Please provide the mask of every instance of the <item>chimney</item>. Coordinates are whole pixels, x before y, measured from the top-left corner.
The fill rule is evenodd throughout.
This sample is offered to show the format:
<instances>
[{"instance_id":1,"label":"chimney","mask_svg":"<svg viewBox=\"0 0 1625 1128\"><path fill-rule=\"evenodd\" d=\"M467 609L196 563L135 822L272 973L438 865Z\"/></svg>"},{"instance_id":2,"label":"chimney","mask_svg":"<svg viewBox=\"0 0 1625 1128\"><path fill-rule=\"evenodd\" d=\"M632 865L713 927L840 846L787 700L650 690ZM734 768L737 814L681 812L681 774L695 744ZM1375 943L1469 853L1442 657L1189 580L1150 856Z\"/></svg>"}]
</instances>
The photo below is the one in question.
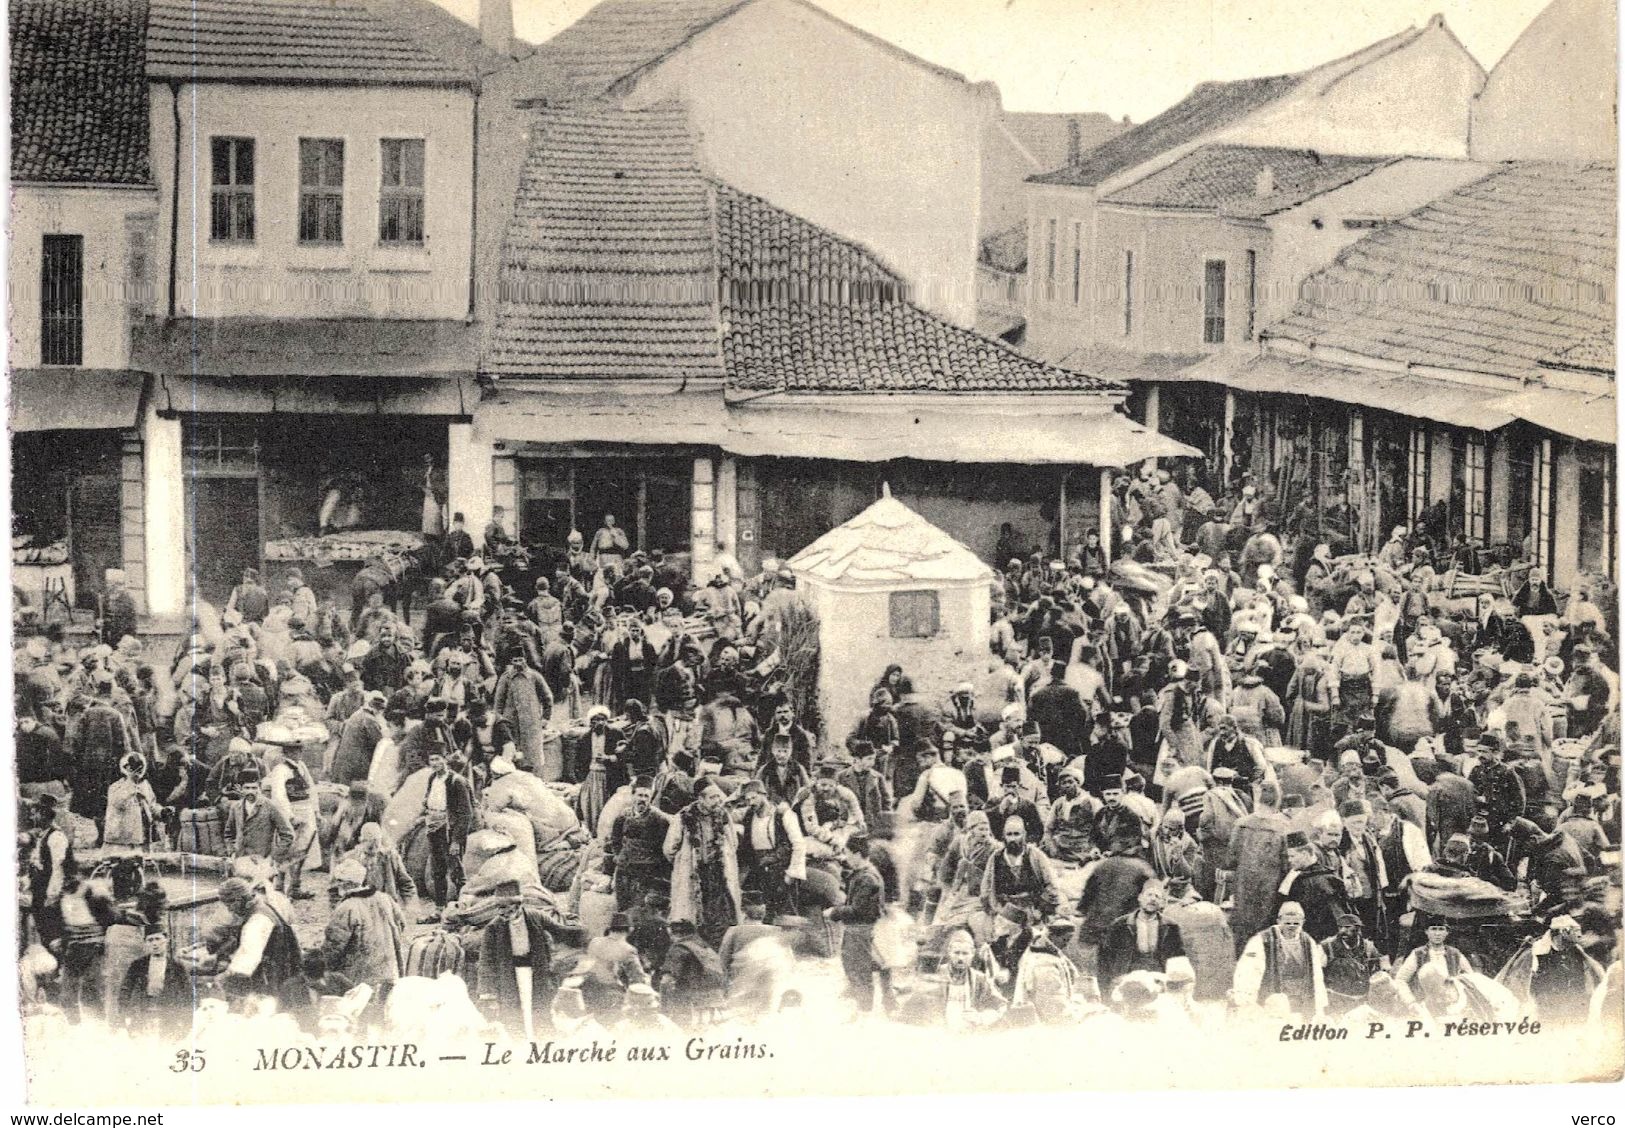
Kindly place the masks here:
<instances>
[{"instance_id":1,"label":"chimney","mask_svg":"<svg viewBox=\"0 0 1625 1128\"><path fill-rule=\"evenodd\" d=\"M511 53L514 34L512 0L480 0L478 25L482 42L487 49L498 54L507 55Z\"/></svg>"},{"instance_id":2,"label":"chimney","mask_svg":"<svg viewBox=\"0 0 1625 1128\"><path fill-rule=\"evenodd\" d=\"M1276 191L1276 182L1272 167L1267 165L1259 169L1255 179L1254 193L1256 198L1266 198Z\"/></svg>"},{"instance_id":3,"label":"chimney","mask_svg":"<svg viewBox=\"0 0 1625 1128\"><path fill-rule=\"evenodd\" d=\"M1067 122L1067 166L1075 166L1081 163L1082 151L1082 133L1081 122L1075 117L1068 117Z\"/></svg>"}]
</instances>

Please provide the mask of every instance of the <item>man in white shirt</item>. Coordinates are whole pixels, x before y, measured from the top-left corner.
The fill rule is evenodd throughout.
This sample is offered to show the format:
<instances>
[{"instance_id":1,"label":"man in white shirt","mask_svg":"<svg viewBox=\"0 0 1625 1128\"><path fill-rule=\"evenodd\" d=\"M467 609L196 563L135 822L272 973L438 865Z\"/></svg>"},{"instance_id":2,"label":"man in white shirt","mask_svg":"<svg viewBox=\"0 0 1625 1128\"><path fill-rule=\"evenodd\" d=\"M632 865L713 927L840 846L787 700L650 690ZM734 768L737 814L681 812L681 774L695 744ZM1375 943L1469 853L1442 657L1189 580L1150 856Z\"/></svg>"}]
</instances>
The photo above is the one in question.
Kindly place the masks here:
<instances>
[{"instance_id":1,"label":"man in white shirt","mask_svg":"<svg viewBox=\"0 0 1625 1128\"><path fill-rule=\"evenodd\" d=\"M301 950L292 926L292 908L287 899L268 891L257 890L244 878L232 877L222 883L217 892L220 902L241 924L237 945L224 970L223 982L229 992L236 994L250 993L273 996L285 981L301 973Z\"/></svg>"}]
</instances>

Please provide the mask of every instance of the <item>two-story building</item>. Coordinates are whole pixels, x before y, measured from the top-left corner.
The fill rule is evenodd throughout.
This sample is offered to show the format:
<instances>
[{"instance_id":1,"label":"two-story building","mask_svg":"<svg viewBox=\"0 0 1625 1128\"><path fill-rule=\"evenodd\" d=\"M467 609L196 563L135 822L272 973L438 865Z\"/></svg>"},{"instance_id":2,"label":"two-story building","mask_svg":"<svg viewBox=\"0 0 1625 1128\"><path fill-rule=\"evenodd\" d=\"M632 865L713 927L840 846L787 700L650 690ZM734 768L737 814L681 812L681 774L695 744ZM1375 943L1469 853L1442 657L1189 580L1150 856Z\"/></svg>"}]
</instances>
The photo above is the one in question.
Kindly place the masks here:
<instances>
[{"instance_id":1,"label":"two-story building","mask_svg":"<svg viewBox=\"0 0 1625 1128\"><path fill-rule=\"evenodd\" d=\"M1222 390L1215 385L1182 384L1175 404L1160 392L1207 355L1253 342L1259 328L1290 305L1299 282L1376 223L1413 209L1484 170L1465 165L1470 100L1484 84L1483 70L1437 16L1429 22L1302 73L1200 85L1181 103L1029 183L1026 350L1045 359L1130 382L1136 388L1135 415L1200 447L1218 463L1233 446Z\"/></svg>"},{"instance_id":2,"label":"two-story building","mask_svg":"<svg viewBox=\"0 0 1625 1128\"><path fill-rule=\"evenodd\" d=\"M57 614L64 605L93 609L111 570L120 570L139 603L148 594L145 498L140 425L148 382L130 366L130 321L143 313L156 214L155 186L148 158L148 103L144 73L146 4L134 2L84 4L74 0L12 0L9 6L11 107L9 302L14 585L38 607L49 590Z\"/></svg>"},{"instance_id":3,"label":"two-story building","mask_svg":"<svg viewBox=\"0 0 1625 1128\"><path fill-rule=\"evenodd\" d=\"M141 424L145 451L149 603L154 614L181 612L192 585L204 598L221 599L246 564L303 565L318 588L341 588L345 576L328 565L364 556L380 543L410 545L441 530L447 517L448 465L458 429L472 417L476 347L472 328L477 76L464 59L447 61L370 6L351 0L315 5L253 0L216 4L160 0L151 6L146 41L147 118L160 234L152 260L155 298L133 335L135 364L154 376Z\"/></svg>"}]
</instances>

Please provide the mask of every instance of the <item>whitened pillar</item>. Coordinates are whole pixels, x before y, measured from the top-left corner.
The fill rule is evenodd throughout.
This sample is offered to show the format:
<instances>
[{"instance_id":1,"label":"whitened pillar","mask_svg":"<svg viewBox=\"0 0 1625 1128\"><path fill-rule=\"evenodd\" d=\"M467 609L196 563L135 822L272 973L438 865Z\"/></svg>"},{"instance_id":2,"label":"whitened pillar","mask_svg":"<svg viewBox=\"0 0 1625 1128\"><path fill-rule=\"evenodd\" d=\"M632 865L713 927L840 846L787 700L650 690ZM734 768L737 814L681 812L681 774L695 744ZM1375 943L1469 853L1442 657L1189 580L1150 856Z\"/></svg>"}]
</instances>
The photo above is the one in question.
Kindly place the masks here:
<instances>
[{"instance_id":1,"label":"whitened pillar","mask_svg":"<svg viewBox=\"0 0 1625 1128\"><path fill-rule=\"evenodd\" d=\"M149 406L141 424L145 461L144 491L147 612L155 618L179 618L185 614L187 595L186 550L187 539L185 489L181 420L160 417L154 404Z\"/></svg>"}]
</instances>

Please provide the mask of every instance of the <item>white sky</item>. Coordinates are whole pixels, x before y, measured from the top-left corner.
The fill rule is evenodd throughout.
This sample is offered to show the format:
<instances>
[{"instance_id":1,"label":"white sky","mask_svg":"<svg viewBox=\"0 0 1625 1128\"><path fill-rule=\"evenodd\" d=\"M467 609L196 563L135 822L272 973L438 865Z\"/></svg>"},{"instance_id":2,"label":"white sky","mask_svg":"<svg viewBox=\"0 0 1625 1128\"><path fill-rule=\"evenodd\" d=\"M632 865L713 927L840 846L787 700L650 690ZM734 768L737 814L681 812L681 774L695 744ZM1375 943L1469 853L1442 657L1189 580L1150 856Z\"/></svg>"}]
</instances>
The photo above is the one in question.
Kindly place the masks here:
<instances>
[{"instance_id":1,"label":"white sky","mask_svg":"<svg viewBox=\"0 0 1625 1128\"><path fill-rule=\"evenodd\" d=\"M834 15L973 79L997 81L1008 110L1101 111L1142 121L1177 101L1197 82L1292 72L1344 54L1442 13L1450 27L1486 69L1491 68L1547 0L813 0ZM533 43L545 40L591 8L595 0L514 0L516 32ZM441 4L473 23L480 0L438 0Z\"/></svg>"}]
</instances>

